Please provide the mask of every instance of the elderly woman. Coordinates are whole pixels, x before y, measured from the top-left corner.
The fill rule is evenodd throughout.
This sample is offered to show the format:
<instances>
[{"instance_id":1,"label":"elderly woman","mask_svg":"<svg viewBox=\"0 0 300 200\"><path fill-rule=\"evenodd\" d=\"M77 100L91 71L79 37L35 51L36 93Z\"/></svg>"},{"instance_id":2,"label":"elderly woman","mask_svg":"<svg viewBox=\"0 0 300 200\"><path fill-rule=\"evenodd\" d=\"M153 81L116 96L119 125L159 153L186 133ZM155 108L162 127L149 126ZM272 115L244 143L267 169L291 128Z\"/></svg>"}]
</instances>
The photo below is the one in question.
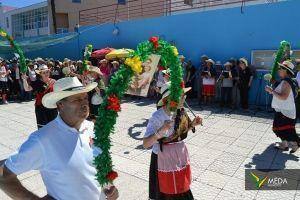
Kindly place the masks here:
<instances>
[{"instance_id":1,"label":"elderly woman","mask_svg":"<svg viewBox=\"0 0 300 200\"><path fill-rule=\"evenodd\" d=\"M239 73L239 82L240 96L241 106L242 108L247 110L248 108L248 94L252 83L253 77L253 75L250 68L248 66L248 61L244 58L240 58L239 63L239 68L240 66Z\"/></svg>"},{"instance_id":2,"label":"elderly woman","mask_svg":"<svg viewBox=\"0 0 300 200\"><path fill-rule=\"evenodd\" d=\"M275 89L267 85L265 89L269 94L273 95L272 106L275 110L275 114L273 124L273 132L281 139L281 143L279 143L279 146L274 146L277 148L284 151L289 151L289 144L291 147L290 153L295 153L299 147L300 141L295 129L296 117L295 97L297 96L298 85L296 81L291 78L294 76L294 65L289 61L284 61L281 65L279 62L279 66L278 75L281 80L275 83Z\"/></svg>"},{"instance_id":3,"label":"elderly woman","mask_svg":"<svg viewBox=\"0 0 300 200\"><path fill-rule=\"evenodd\" d=\"M211 59L207 59L209 60L206 60L207 65L204 68L201 74L202 78L202 86L203 84L202 93L203 99L205 104L208 103L212 103L212 101L215 95L215 87L216 79L215 81L216 73L216 72L214 68L215 62Z\"/></svg>"},{"instance_id":4,"label":"elderly woman","mask_svg":"<svg viewBox=\"0 0 300 200\"><path fill-rule=\"evenodd\" d=\"M163 107L154 112L148 123L147 128L143 140L143 146L146 148L152 147L152 151L149 176L149 199L164 200L175 200L184 199L189 200L194 199L190 189L191 179L191 173L189 155L185 144L183 140L187 137L188 131L193 130L194 133L194 127L202 123L202 119L198 117L191 121L184 109L183 104L185 100L185 94L182 95L178 108L178 109L173 116L166 105L169 100L170 91L169 90L170 84L168 83L161 88L162 97L158 104ZM184 92L188 91L192 88L185 88ZM177 185L173 185L175 181Z\"/></svg>"},{"instance_id":5,"label":"elderly woman","mask_svg":"<svg viewBox=\"0 0 300 200\"><path fill-rule=\"evenodd\" d=\"M38 70L36 70L36 74L37 73L39 78L31 85L33 89L36 93L35 110L36 117L38 129L41 128L49 122L55 119L57 115L57 110L55 109L49 109L44 107L42 103L42 99L44 95L48 93L53 91L53 86L55 82L55 80L50 78L50 71L47 65L40 65Z\"/></svg>"}]
</instances>

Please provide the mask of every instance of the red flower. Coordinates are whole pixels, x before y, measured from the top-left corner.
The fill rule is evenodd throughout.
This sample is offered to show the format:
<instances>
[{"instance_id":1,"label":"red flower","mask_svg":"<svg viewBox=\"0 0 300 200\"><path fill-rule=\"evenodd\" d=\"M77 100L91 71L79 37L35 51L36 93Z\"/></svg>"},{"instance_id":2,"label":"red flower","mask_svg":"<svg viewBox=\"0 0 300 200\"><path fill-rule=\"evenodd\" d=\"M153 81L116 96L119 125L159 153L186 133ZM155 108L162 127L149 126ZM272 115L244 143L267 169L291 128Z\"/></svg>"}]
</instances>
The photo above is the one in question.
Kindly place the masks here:
<instances>
[{"instance_id":1,"label":"red flower","mask_svg":"<svg viewBox=\"0 0 300 200\"><path fill-rule=\"evenodd\" d=\"M170 107L172 108L176 108L178 104L178 103L174 101L170 101Z\"/></svg>"},{"instance_id":2,"label":"red flower","mask_svg":"<svg viewBox=\"0 0 300 200\"><path fill-rule=\"evenodd\" d=\"M165 70L165 67L160 65L158 66L159 70L160 71Z\"/></svg>"},{"instance_id":3,"label":"red flower","mask_svg":"<svg viewBox=\"0 0 300 200\"><path fill-rule=\"evenodd\" d=\"M159 38L157 37L152 37L148 40L152 43L153 43L154 48L157 49L159 45L158 40L159 42Z\"/></svg>"},{"instance_id":4,"label":"red flower","mask_svg":"<svg viewBox=\"0 0 300 200\"><path fill-rule=\"evenodd\" d=\"M112 172L109 172L106 176L107 179L112 182L114 180L118 177L118 173L114 171L110 171Z\"/></svg>"},{"instance_id":5,"label":"red flower","mask_svg":"<svg viewBox=\"0 0 300 200\"><path fill-rule=\"evenodd\" d=\"M180 85L181 88L185 88L185 84L183 80Z\"/></svg>"},{"instance_id":6,"label":"red flower","mask_svg":"<svg viewBox=\"0 0 300 200\"><path fill-rule=\"evenodd\" d=\"M107 109L112 110L116 111L114 112L119 112L121 110L120 105L120 101L116 95L112 95L108 97L108 104Z\"/></svg>"}]
</instances>

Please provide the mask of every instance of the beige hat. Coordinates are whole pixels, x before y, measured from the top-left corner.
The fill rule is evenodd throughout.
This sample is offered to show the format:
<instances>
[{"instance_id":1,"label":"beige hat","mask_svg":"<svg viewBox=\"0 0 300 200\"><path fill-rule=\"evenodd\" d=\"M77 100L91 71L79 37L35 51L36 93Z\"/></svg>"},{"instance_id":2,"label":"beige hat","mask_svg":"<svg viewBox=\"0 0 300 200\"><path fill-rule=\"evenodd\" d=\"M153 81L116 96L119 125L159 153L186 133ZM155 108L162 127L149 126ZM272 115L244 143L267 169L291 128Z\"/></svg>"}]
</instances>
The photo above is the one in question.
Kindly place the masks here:
<instances>
[{"instance_id":1,"label":"beige hat","mask_svg":"<svg viewBox=\"0 0 300 200\"><path fill-rule=\"evenodd\" d=\"M242 62L247 66L248 66L248 62L246 58L240 58L239 61Z\"/></svg>"},{"instance_id":2,"label":"beige hat","mask_svg":"<svg viewBox=\"0 0 300 200\"><path fill-rule=\"evenodd\" d=\"M215 63L212 59L209 59L205 61L208 62L212 64L213 65L215 65Z\"/></svg>"},{"instance_id":3,"label":"beige hat","mask_svg":"<svg viewBox=\"0 0 300 200\"><path fill-rule=\"evenodd\" d=\"M102 61L101 59L99 63L108 62L108 60L104 59L102 59Z\"/></svg>"},{"instance_id":4,"label":"beige hat","mask_svg":"<svg viewBox=\"0 0 300 200\"><path fill-rule=\"evenodd\" d=\"M114 61L112 62L111 63L111 64L115 64L119 65L119 62L118 61Z\"/></svg>"},{"instance_id":5,"label":"beige hat","mask_svg":"<svg viewBox=\"0 0 300 200\"><path fill-rule=\"evenodd\" d=\"M285 61L281 63L278 63L278 64L280 67L285 69L292 73L294 76L294 71L293 71L295 67L293 63L289 61Z\"/></svg>"},{"instance_id":6,"label":"beige hat","mask_svg":"<svg viewBox=\"0 0 300 200\"><path fill-rule=\"evenodd\" d=\"M228 62L227 62L223 65L226 66L232 66L232 63Z\"/></svg>"},{"instance_id":7,"label":"beige hat","mask_svg":"<svg viewBox=\"0 0 300 200\"><path fill-rule=\"evenodd\" d=\"M88 66L89 72L93 72L99 74L99 75L103 75L98 67L92 66L90 65Z\"/></svg>"},{"instance_id":8,"label":"beige hat","mask_svg":"<svg viewBox=\"0 0 300 200\"><path fill-rule=\"evenodd\" d=\"M62 69L62 73L66 75L68 75L72 72L71 71L70 67L63 67Z\"/></svg>"},{"instance_id":9,"label":"beige hat","mask_svg":"<svg viewBox=\"0 0 300 200\"><path fill-rule=\"evenodd\" d=\"M169 96L170 94L170 89L169 91L171 84L171 82L168 82L162 86L160 92L160 93L162 96L158 103L157 102L157 106L162 106L163 104L163 99ZM183 92L185 93L189 91L190 89L191 91L191 87L187 87L189 88L183 88Z\"/></svg>"},{"instance_id":10,"label":"beige hat","mask_svg":"<svg viewBox=\"0 0 300 200\"><path fill-rule=\"evenodd\" d=\"M49 69L47 65L43 64L39 66L37 71L36 69L35 71L38 75L39 74L43 71L49 71Z\"/></svg>"},{"instance_id":11,"label":"beige hat","mask_svg":"<svg viewBox=\"0 0 300 200\"><path fill-rule=\"evenodd\" d=\"M82 93L86 93L92 90L96 87L97 87L97 83L95 82L92 83L87 85L88 86L83 86L82 84L77 77L65 77L67 78L63 78L56 81L53 88L53 92L47 93L42 99L42 104L47 108L55 108L57 107L56 103L61 100L67 97Z\"/></svg>"}]
</instances>

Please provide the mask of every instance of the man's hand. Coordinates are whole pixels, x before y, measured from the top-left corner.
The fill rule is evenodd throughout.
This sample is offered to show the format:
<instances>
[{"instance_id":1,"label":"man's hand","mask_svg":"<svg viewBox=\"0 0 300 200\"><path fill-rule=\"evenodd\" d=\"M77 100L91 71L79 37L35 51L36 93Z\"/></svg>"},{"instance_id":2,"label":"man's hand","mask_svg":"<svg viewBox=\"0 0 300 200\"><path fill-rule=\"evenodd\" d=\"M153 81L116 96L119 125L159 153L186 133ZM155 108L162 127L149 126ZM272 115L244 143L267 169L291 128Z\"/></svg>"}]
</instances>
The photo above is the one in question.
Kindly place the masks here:
<instances>
[{"instance_id":1,"label":"man's hand","mask_svg":"<svg viewBox=\"0 0 300 200\"><path fill-rule=\"evenodd\" d=\"M117 188L113 185L108 188L106 188L105 187L104 192L107 198L107 200L116 200L119 196L119 194Z\"/></svg>"},{"instance_id":2,"label":"man's hand","mask_svg":"<svg viewBox=\"0 0 300 200\"><path fill-rule=\"evenodd\" d=\"M10 171L4 164L5 160L1 160L3 161L0 161L0 189L8 196L13 199L19 200L28 199L35 200L40 199L40 198L31 192L26 189L20 182L15 174Z\"/></svg>"}]
</instances>

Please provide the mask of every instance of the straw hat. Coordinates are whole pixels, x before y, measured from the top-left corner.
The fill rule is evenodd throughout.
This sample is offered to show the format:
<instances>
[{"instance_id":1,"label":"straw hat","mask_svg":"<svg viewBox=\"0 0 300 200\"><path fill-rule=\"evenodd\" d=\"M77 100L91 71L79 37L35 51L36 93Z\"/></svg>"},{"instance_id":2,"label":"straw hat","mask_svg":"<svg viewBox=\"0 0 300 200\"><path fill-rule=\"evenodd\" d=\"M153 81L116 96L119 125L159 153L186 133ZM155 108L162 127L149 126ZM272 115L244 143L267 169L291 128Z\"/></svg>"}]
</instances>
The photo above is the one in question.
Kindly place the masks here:
<instances>
[{"instance_id":1,"label":"straw hat","mask_svg":"<svg viewBox=\"0 0 300 200\"><path fill-rule=\"evenodd\" d=\"M278 65L281 66L279 67L287 70L294 75L294 71L293 71L295 67L293 63L289 61L285 61L282 63L278 63Z\"/></svg>"},{"instance_id":2,"label":"straw hat","mask_svg":"<svg viewBox=\"0 0 300 200\"><path fill-rule=\"evenodd\" d=\"M111 63L111 64L115 64L119 65L119 62L118 61L114 61L112 62Z\"/></svg>"},{"instance_id":3,"label":"straw hat","mask_svg":"<svg viewBox=\"0 0 300 200\"><path fill-rule=\"evenodd\" d=\"M206 59L206 62L211 63L213 65L215 65L215 63L212 59L208 59L207 61Z\"/></svg>"},{"instance_id":4,"label":"straw hat","mask_svg":"<svg viewBox=\"0 0 300 200\"><path fill-rule=\"evenodd\" d=\"M109 62L107 61L109 60L103 59L101 60L100 60L99 64L100 62L100 64L105 62Z\"/></svg>"},{"instance_id":5,"label":"straw hat","mask_svg":"<svg viewBox=\"0 0 300 200\"><path fill-rule=\"evenodd\" d=\"M248 62L246 58L240 58L239 61L243 63L247 66L248 66Z\"/></svg>"},{"instance_id":6,"label":"straw hat","mask_svg":"<svg viewBox=\"0 0 300 200\"><path fill-rule=\"evenodd\" d=\"M45 71L49 71L49 69L47 65L43 64L39 66L37 71L36 69L35 71L37 74L41 74L41 72Z\"/></svg>"},{"instance_id":7,"label":"straw hat","mask_svg":"<svg viewBox=\"0 0 300 200\"><path fill-rule=\"evenodd\" d=\"M72 72L71 71L70 67L63 67L62 69L62 73L66 75L68 75Z\"/></svg>"},{"instance_id":8,"label":"straw hat","mask_svg":"<svg viewBox=\"0 0 300 200\"><path fill-rule=\"evenodd\" d=\"M232 63L228 62L227 62L223 65L226 66L232 66Z\"/></svg>"},{"instance_id":9,"label":"straw hat","mask_svg":"<svg viewBox=\"0 0 300 200\"><path fill-rule=\"evenodd\" d=\"M88 66L89 72L93 72L98 74L99 75L103 75L98 67L92 66Z\"/></svg>"},{"instance_id":10,"label":"straw hat","mask_svg":"<svg viewBox=\"0 0 300 200\"><path fill-rule=\"evenodd\" d=\"M53 88L53 92L47 93L42 99L42 104L47 108L55 108L57 107L56 103L61 100L67 97L72 96L77 94L86 93L92 90L96 87L97 87L97 83L94 82L85 86L84 87L80 81L79 81L77 77L65 77L67 78L63 78L56 81Z\"/></svg>"},{"instance_id":11,"label":"straw hat","mask_svg":"<svg viewBox=\"0 0 300 200\"><path fill-rule=\"evenodd\" d=\"M169 96L170 94L170 90L171 82L168 82L162 86L160 92L162 96L158 103L157 102L157 106L162 106L163 104L163 99ZM183 88L183 92L185 93L191 90L191 87L187 87L189 88Z\"/></svg>"},{"instance_id":12,"label":"straw hat","mask_svg":"<svg viewBox=\"0 0 300 200\"><path fill-rule=\"evenodd\" d=\"M40 61L44 62L44 61L41 57L37 57L35 60L35 62L39 62Z\"/></svg>"}]
</instances>

